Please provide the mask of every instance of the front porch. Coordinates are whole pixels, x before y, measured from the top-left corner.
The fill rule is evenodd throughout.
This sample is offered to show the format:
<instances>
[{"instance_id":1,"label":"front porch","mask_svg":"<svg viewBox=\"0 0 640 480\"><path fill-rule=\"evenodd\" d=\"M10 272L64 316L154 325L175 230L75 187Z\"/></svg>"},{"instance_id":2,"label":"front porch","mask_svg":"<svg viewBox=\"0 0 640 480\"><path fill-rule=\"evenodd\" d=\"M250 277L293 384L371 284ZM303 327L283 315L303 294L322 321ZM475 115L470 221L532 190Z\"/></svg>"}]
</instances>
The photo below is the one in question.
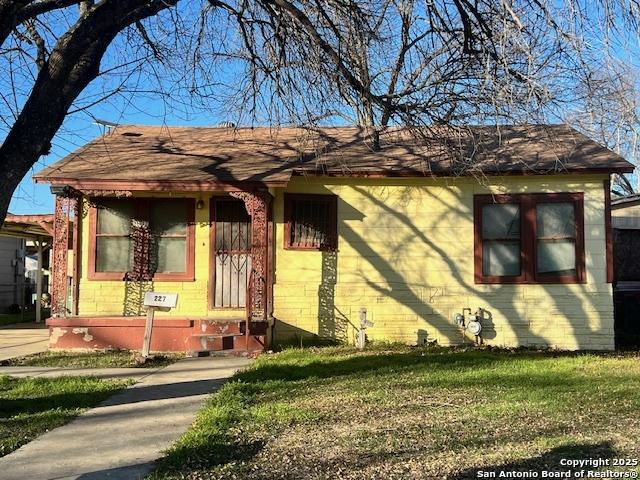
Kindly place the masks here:
<instances>
[{"instance_id":1,"label":"front porch","mask_svg":"<svg viewBox=\"0 0 640 480\"><path fill-rule=\"evenodd\" d=\"M155 352L185 352L190 356L197 356L217 352L240 355L247 354L256 354L264 350L267 343L268 322L264 321L227 320L200 318L158 318L154 322L151 340L151 350ZM65 350L78 349L96 349L101 350L116 349L139 350L143 343L146 317L92 317L68 316L48 319L47 324L50 331L49 348Z\"/></svg>"},{"instance_id":2,"label":"front porch","mask_svg":"<svg viewBox=\"0 0 640 480\"><path fill-rule=\"evenodd\" d=\"M160 352L186 352L192 356L221 352L239 355L259 353L269 344L269 326L272 322L272 243L271 196L267 190L253 189L203 193L114 190L100 191L68 186L56 191L52 304L52 316L48 321L51 349L140 349L143 344L146 308L141 304L145 292L178 293L178 306L170 312L157 314L153 324L150 350ZM71 256L66 252L71 238L73 247ZM186 212L183 217L174 219L175 212Z\"/></svg>"}]
</instances>

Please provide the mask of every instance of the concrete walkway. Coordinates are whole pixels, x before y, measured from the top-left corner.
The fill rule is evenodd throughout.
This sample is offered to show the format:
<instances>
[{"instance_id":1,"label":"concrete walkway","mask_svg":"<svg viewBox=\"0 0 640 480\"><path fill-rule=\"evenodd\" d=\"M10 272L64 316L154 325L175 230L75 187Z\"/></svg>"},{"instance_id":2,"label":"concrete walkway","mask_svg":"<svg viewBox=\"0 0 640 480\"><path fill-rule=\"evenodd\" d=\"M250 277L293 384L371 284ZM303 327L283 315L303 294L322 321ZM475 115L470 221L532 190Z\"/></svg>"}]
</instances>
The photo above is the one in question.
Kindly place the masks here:
<instances>
[{"instance_id":1,"label":"concrete walkway","mask_svg":"<svg viewBox=\"0 0 640 480\"><path fill-rule=\"evenodd\" d=\"M11 366L7 367L0 367L0 376L7 375L20 378L29 377L45 377L50 378L64 376L90 376L103 379L116 379L120 378L129 379L140 381L146 377L162 369L164 367L150 368L86 368L54 367L24 366Z\"/></svg>"},{"instance_id":2,"label":"concrete walkway","mask_svg":"<svg viewBox=\"0 0 640 480\"><path fill-rule=\"evenodd\" d=\"M147 376L139 383L111 397L99 406L84 413L70 423L45 434L14 452L0 459L0 477L4 480L55 479L122 479L133 480L142 478L153 469L153 463L191 424L197 411L209 394L216 389L237 370L249 364L251 360L235 357L207 357L182 360Z\"/></svg>"},{"instance_id":3,"label":"concrete walkway","mask_svg":"<svg viewBox=\"0 0 640 480\"><path fill-rule=\"evenodd\" d=\"M0 361L12 358L46 351L48 348L48 339L49 341L48 329L42 324L17 324L0 327Z\"/></svg>"}]
</instances>

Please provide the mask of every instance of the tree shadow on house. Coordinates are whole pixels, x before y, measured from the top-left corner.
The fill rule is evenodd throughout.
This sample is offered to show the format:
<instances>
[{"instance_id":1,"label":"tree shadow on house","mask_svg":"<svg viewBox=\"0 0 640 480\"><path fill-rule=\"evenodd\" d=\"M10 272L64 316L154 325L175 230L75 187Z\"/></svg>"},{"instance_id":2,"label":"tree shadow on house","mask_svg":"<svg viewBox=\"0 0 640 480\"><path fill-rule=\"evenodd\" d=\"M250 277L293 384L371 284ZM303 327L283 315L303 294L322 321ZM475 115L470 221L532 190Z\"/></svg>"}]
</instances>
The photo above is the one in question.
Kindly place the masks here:
<instances>
[{"instance_id":1,"label":"tree shadow on house","mask_svg":"<svg viewBox=\"0 0 640 480\"><path fill-rule=\"evenodd\" d=\"M616 451L610 442L594 443L573 443L556 447L538 456L496 465L488 465L477 468L468 469L448 477L448 480L467 480L481 478L489 478L488 476L480 477L478 472L482 471L484 475L495 472L495 478L499 478L501 472L537 472L539 477L542 471L551 472L567 472L573 468L560 465L561 460L573 460L600 459L607 460L615 457ZM519 478L516 474L509 478ZM587 467L583 470L595 470ZM573 470L581 470L581 467ZM563 478L575 478L572 476Z\"/></svg>"},{"instance_id":2,"label":"tree shadow on house","mask_svg":"<svg viewBox=\"0 0 640 480\"><path fill-rule=\"evenodd\" d=\"M343 312L336 305L336 292L338 261L338 251L324 251L321 253L322 259L321 281L318 290L318 321L319 325L318 332L319 339L331 339L342 344L346 344L355 337L355 333L358 329L355 323Z\"/></svg>"},{"instance_id":3,"label":"tree shadow on house","mask_svg":"<svg viewBox=\"0 0 640 480\"><path fill-rule=\"evenodd\" d=\"M404 246L412 242L417 242L424 247L425 253L443 261L452 280L443 290L450 288L461 290L459 309L468 306L467 298L481 299L485 313L483 337L490 340L498 336L494 319L497 314L505 319L519 345L549 347L549 339L533 331L528 313L522 314L523 307L540 312L549 306L533 304L529 298L527 303L517 289L523 287L505 284L491 285L478 285L473 282L473 273L467 274L459 263L460 259L451 258L444 245L433 240L429 234L417 226L414 221L407 213L407 206L415 200L414 195L419 191L442 208L429 213L434 217L429 225L445 224L452 227L451 216L458 220L462 218L470 233L464 238L473 238L473 207L471 199L474 192L469 192L467 199L460 193L453 196L457 199L453 204L442 199L430 189L394 185L394 189L400 189L399 198L391 197L389 202L372 190L387 188L373 183L369 188L360 185L350 187L381 212L388 226L400 227L409 232L404 236L400 235L396 238L384 238L395 246L391 257L383 256L368 244L357 230L344 222L340 223L340 231L349 242L385 280L386 284L366 279L367 285L381 294L389 296L410 309L422 320L426 321L426 334L429 327L439 331L439 336L452 343L459 343L461 336L452 334L455 330L450 319L428 311L428 303L414 294L409 299L404 292L408 282L397 266L408 260L403 256ZM558 312L562 312L567 308L566 301L571 298L571 315L569 322L577 348L588 347L579 340L589 335L583 332L591 329L579 321L587 318L587 306L597 310L596 301L584 284L560 285L538 284L537 288L544 292ZM462 261L473 263L473 246ZM419 283L425 287L432 286L424 274ZM425 258L425 271L430 268L429 261ZM472 185L466 185L458 190L472 189ZM394 200L403 208L394 208ZM576 335L579 330L583 335Z\"/></svg>"},{"instance_id":4,"label":"tree shadow on house","mask_svg":"<svg viewBox=\"0 0 640 480\"><path fill-rule=\"evenodd\" d=\"M145 294L154 290L154 281L135 280L125 279L124 284L123 316L142 316L146 314L146 309L144 306L144 298Z\"/></svg>"}]
</instances>

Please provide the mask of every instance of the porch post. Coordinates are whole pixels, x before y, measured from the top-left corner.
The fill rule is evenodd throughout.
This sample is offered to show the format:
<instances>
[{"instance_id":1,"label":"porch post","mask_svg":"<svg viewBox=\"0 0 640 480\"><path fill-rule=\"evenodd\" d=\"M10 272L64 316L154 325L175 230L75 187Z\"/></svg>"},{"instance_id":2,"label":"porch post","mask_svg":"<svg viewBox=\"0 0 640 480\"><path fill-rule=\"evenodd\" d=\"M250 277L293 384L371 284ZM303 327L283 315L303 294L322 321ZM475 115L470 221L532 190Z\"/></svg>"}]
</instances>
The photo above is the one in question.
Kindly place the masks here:
<instances>
[{"instance_id":1,"label":"porch post","mask_svg":"<svg viewBox=\"0 0 640 480\"><path fill-rule=\"evenodd\" d=\"M250 290L252 294L250 300L250 319L267 321L268 307L267 289L268 233L268 212L272 196L264 190L250 192L230 192L230 196L240 199L244 202L247 211L251 217L251 236L252 240L251 249L252 284Z\"/></svg>"},{"instance_id":2,"label":"porch post","mask_svg":"<svg viewBox=\"0 0 640 480\"><path fill-rule=\"evenodd\" d=\"M40 235L37 238L37 260L36 283L36 310L35 315L36 323L41 323L42 294L42 281L43 277L42 273L43 265L43 239Z\"/></svg>"},{"instance_id":3,"label":"porch post","mask_svg":"<svg viewBox=\"0 0 640 480\"><path fill-rule=\"evenodd\" d=\"M56 195L55 203L54 222L53 255L52 277L53 276L51 297L51 313L53 317L57 317L66 316L68 312L67 305L68 250L69 240L69 226L71 213L76 209L77 197L69 196Z\"/></svg>"}]
</instances>

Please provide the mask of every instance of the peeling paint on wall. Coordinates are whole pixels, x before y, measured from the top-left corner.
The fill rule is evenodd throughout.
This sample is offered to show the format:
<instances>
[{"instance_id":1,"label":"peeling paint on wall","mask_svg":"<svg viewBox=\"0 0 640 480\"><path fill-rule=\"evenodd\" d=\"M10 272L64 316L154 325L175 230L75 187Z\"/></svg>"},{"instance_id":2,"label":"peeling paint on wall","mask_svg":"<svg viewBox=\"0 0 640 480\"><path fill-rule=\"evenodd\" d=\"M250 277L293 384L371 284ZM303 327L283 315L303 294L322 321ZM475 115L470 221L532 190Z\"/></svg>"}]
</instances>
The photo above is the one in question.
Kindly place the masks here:
<instances>
[{"instance_id":1,"label":"peeling paint on wall","mask_svg":"<svg viewBox=\"0 0 640 480\"><path fill-rule=\"evenodd\" d=\"M50 334L50 345L55 345L61 337L65 335L67 333L67 329L56 327L55 327L51 329Z\"/></svg>"},{"instance_id":2,"label":"peeling paint on wall","mask_svg":"<svg viewBox=\"0 0 640 480\"><path fill-rule=\"evenodd\" d=\"M88 328L73 328L72 333L75 334L83 334L83 339L85 342L89 342L93 340L93 336L88 333Z\"/></svg>"}]
</instances>

